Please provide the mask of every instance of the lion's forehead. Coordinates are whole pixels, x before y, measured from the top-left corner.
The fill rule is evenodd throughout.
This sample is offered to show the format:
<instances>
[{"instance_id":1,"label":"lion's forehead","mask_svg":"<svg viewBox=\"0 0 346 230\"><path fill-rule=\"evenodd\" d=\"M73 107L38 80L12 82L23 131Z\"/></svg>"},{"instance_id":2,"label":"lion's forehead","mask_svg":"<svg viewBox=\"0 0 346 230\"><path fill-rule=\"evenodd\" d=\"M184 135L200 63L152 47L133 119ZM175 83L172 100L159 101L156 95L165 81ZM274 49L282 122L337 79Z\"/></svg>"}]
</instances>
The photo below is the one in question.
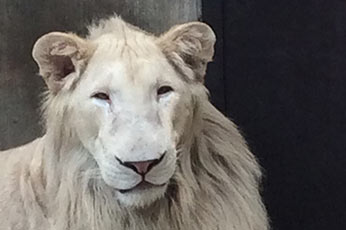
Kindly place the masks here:
<instances>
[{"instance_id":1,"label":"lion's forehead","mask_svg":"<svg viewBox=\"0 0 346 230\"><path fill-rule=\"evenodd\" d=\"M158 84L168 78L173 79L175 74L167 68L163 67L156 63L145 60L138 59L135 61L128 62L122 59L116 60L100 60L100 59L90 63L90 65L87 69L84 84L85 85L91 86L96 89L97 88L101 90L111 89L111 91L126 91L126 89L145 89L149 90L154 88Z\"/></svg>"},{"instance_id":2,"label":"lion's forehead","mask_svg":"<svg viewBox=\"0 0 346 230\"><path fill-rule=\"evenodd\" d=\"M152 87L161 82L177 82L177 78L176 73L163 54L159 51L157 47L151 49L152 52L149 52L148 47L143 47L140 45L124 44L124 40L118 40L114 38L109 38L100 40L106 40L100 43L89 61L86 71L85 78L87 78L88 84L91 83L96 87L110 87L114 86L118 88L138 87L143 88ZM137 47L142 47L141 49L137 49ZM113 40L116 42L109 42Z\"/></svg>"}]
</instances>

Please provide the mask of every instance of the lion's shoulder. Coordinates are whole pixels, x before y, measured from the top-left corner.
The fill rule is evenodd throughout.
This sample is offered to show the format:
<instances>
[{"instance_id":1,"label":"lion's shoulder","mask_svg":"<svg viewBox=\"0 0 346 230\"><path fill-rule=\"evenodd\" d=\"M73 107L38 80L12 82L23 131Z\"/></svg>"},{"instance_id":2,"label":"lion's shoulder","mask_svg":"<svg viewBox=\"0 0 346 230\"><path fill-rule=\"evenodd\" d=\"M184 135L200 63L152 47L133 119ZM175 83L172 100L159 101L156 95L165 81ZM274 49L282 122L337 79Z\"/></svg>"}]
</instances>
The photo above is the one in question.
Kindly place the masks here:
<instances>
[{"instance_id":1,"label":"lion's shoulder","mask_svg":"<svg viewBox=\"0 0 346 230\"><path fill-rule=\"evenodd\" d=\"M32 204L34 197L30 197L32 194L31 182L28 177L32 177L30 169L32 168L35 157L35 152L40 151L41 137L27 144L11 149L3 151L0 151L0 188L2 188L0 191L0 216L5 217L0 219L0 229L2 229L6 226L15 226L15 229L26 229L27 223L27 213L25 212L25 208L28 204Z\"/></svg>"},{"instance_id":2,"label":"lion's shoulder","mask_svg":"<svg viewBox=\"0 0 346 230\"><path fill-rule=\"evenodd\" d=\"M28 167L35 153L41 149L40 147L41 143L41 138L39 138L31 142L15 148L9 149L4 151L0 151L0 182L7 179L9 179L5 176L9 174L13 176L14 175L20 174L21 169Z\"/></svg>"}]
</instances>

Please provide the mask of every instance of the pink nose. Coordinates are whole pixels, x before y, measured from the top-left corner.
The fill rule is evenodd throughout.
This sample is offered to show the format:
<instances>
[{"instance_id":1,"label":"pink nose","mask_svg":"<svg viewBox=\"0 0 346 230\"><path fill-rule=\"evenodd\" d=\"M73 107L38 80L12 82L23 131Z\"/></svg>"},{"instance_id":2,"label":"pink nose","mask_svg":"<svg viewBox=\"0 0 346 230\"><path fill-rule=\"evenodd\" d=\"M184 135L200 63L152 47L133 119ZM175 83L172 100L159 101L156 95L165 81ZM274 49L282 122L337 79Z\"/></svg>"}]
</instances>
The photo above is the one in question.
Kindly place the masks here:
<instances>
[{"instance_id":1,"label":"pink nose","mask_svg":"<svg viewBox=\"0 0 346 230\"><path fill-rule=\"evenodd\" d=\"M151 169L155 162L155 160L148 160L150 161L133 162L128 162L126 163L130 166L132 166L132 168L136 169L135 171L140 174L145 174Z\"/></svg>"},{"instance_id":2,"label":"pink nose","mask_svg":"<svg viewBox=\"0 0 346 230\"><path fill-rule=\"evenodd\" d=\"M154 166L159 164L162 160L166 154L166 152L164 152L160 158L152 160L142 161L127 161L123 162L118 158L116 156L116 158L120 164L134 170L135 172L139 174L144 175L150 171Z\"/></svg>"},{"instance_id":3,"label":"pink nose","mask_svg":"<svg viewBox=\"0 0 346 230\"><path fill-rule=\"evenodd\" d=\"M121 165L122 163L122 165L132 169L139 174L144 175L149 172L152 168L160 163L163 159L165 155L165 152L160 158L151 160L134 162L126 161L128 162L122 162L120 159L116 158Z\"/></svg>"}]
</instances>

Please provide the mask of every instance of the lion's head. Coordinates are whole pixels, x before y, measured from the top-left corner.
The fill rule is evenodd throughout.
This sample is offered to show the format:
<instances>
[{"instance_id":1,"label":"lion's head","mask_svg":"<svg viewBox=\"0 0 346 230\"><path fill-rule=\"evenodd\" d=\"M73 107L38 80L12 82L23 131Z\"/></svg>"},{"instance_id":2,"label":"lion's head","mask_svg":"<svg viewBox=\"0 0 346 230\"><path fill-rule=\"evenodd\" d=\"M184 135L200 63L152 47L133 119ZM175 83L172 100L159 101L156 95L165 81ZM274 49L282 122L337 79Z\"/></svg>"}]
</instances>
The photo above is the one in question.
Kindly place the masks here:
<instances>
[{"instance_id":1,"label":"lion's head","mask_svg":"<svg viewBox=\"0 0 346 230\"><path fill-rule=\"evenodd\" d=\"M149 204L163 196L171 179L176 171L180 144L193 119L192 110L196 92L204 92L203 79L207 63L212 59L215 36L210 27L203 23L195 22L184 24L174 27L160 37L156 37L127 24L117 17L90 28L90 35L85 39L72 34L53 32L42 36L36 43L33 50L33 56L40 68L40 73L48 84L51 106L55 107L49 116L64 116L63 124L58 124L67 128L71 138L85 148L98 165L104 182L115 190L117 199L126 206L141 206Z\"/></svg>"}]
</instances>

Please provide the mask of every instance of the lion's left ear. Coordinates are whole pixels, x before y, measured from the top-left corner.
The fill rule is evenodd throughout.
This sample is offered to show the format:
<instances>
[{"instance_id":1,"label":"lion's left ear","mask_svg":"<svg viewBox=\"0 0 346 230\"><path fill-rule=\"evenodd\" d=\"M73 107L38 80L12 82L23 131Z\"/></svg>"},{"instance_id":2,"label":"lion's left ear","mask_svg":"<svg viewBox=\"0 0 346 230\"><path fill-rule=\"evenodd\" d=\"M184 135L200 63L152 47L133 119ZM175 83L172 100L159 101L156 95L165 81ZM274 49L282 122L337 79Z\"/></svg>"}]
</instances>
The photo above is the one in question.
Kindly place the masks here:
<instances>
[{"instance_id":1,"label":"lion's left ear","mask_svg":"<svg viewBox=\"0 0 346 230\"><path fill-rule=\"evenodd\" d=\"M196 80L203 83L207 65L212 59L214 52L214 46L216 39L214 32L207 24L199 22L191 22L173 27L167 32L158 38L158 43L164 53L168 59L181 73L189 78L189 80Z\"/></svg>"}]
</instances>

